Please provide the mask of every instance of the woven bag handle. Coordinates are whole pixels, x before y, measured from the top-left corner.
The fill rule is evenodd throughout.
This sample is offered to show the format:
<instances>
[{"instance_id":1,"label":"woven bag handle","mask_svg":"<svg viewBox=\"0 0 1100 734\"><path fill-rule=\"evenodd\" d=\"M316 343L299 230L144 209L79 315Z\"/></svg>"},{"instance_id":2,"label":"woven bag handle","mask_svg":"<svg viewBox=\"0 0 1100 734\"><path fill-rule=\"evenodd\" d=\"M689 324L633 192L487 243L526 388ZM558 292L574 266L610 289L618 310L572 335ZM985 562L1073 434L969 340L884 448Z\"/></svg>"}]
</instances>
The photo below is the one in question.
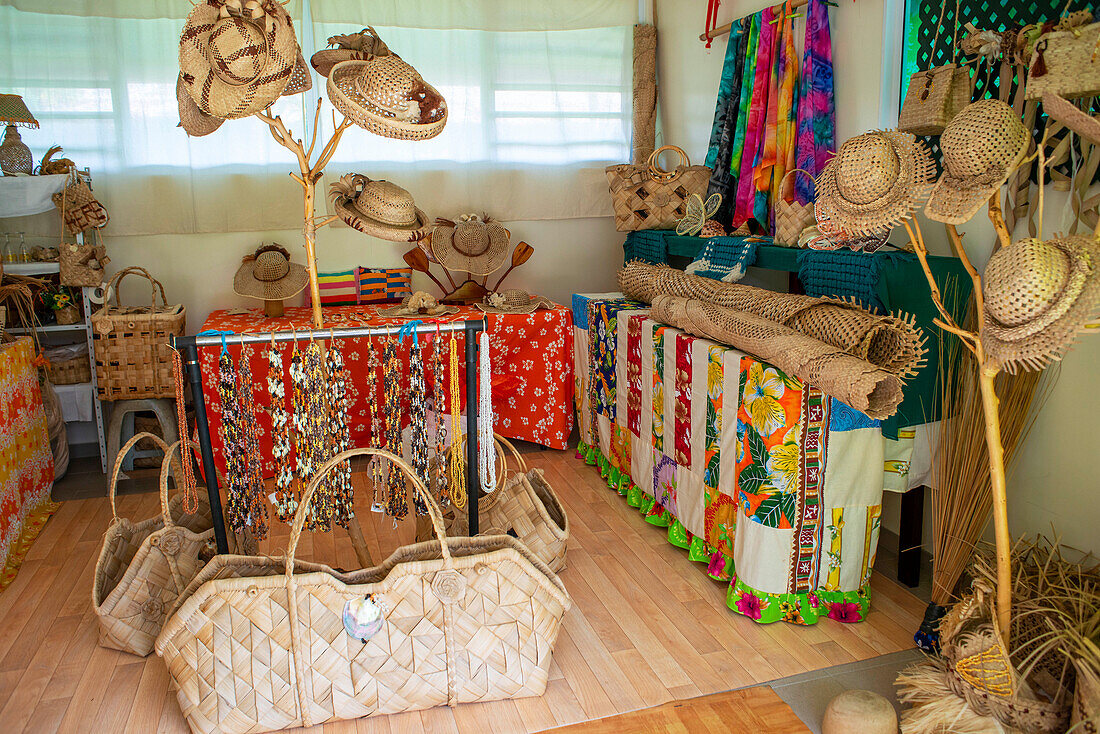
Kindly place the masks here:
<instances>
[{"instance_id":1,"label":"woven bag handle","mask_svg":"<svg viewBox=\"0 0 1100 734\"><path fill-rule=\"evenodd\" d=\"M115 300L115 307L121 308L120 291L117 287L126 276L132 274L137 274L142 276L150 282L151 298L151 313L156 311L156 296L159 289L162 305L167 307L166 295L162 284L157 280L144 268L137 266L130 266L116 273L109 281L105 292L104 303L105 313L109 313L109 300L112 289L114 290Z\"/></svg>"},{"instance_id":2,"label":"woven bag handle","mask_svg":"<svg viewBox=\"0 0 1100 734\"><path fill-rule=\"evenodd\" d=\"M502 437L498 434L494 433L494 440L496 447L496 457L500 467L497 477L497 487L503 486L503 483L507 476L508 466L507 456L504 447L501 443ZM461 445L462 456L460 458L464 467L466 464L465 452L466 440L466 434L463 434ZM455 445L453 442L447 451L449 453L455 450Z\"/></svg>"},{"instance_id":3,"label":"woven bag handle","mask_svg":"<svg viewBox=\"0 0 1100 734\"><path fill-rule=\"evenodd\" d=\"M414 489L424 501L435 533L440 542L444 568L451 571L455 566L447 543L441 510L433 497L409 465L401 457L382 449L367 447L362 447L345 451L335 455L320 467L303 493L294 517L286 558L285 571L288 587L293 583L294 564L296 550L310 503L320 484L331 471L342 462L357 456L377 456L390 461L393 466L401 470L411 482Z\"/></svg>"},{"instance_id":4,"label":"woven bag handle","mask_svg":"<svg viewBox=\"0 0 1100 734\"><path fill-rule=\"evenodd\" d=\"M134 435L122 448L116 458L109 484L109 497L112 514L112 522L120 521L116 507L116 489L124 460L131 449L143 438L151 438L168 457L169 448L160 436L147 432L142 432Z\"/></svg>"},{"instance_id":5,"label":"woven bag handle","mask_svg":"<svg viewBox=\"0 0 1100 734\"><path fill-rule=\"evenodd\" d=\"M187 443L194 448L200 448L198 442L181 440L174 443L166 449L160 472L160 501L164 527L169 527L175 524L171 518L168 499L168 477L171 470L173 452L179 453L181 463L186 460L182 451L182 444Z\"/></svg>"},{"instance_id":6,"label":"woven bag handle","mask_svg":"<svg viewBox=\"0 0 1100 734\"><path fill-rule=\"evenodd\" d=\"M676 180L686 168L690 166L690 159L683 149L674 145L665 145L658 148L651 153L647 161L647 172L650 178L658 181L669 182ZM667 171L659 167L659 158L660 154L667 150L673 151L677 153L680 159L680 163L671 171Z\"/></svg>"},{"instance_id":7,"label":"woven bag handle","mask_svg":"<svg viewBox=\"0 0 1100 734\"><path fill-rule=\"evenodd\" d=\"M529 471L526 462L513 444L507 439L500 434L494 433L494 437L499 447L502 445L508 449L519 466L520 468L520 472L525 474Z\"/></svg>"}]
</instances>

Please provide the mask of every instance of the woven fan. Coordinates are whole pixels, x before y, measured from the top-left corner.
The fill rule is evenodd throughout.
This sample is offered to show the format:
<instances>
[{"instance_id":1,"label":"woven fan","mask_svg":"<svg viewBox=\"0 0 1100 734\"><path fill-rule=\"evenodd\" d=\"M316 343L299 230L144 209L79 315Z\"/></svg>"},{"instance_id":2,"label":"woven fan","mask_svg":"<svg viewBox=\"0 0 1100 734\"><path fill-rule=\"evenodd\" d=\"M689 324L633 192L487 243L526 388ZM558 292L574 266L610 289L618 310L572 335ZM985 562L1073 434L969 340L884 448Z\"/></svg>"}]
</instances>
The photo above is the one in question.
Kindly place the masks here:
<instances>
[{"instance_id":1,"label":"woven fan","mask_svg":"<svg viewBox=\"0 0 1100 734\"><path fill-rule=\"evenodd\" d=\"M718 209L722 200L722 194L714 193L704 202L701 195L692 193L686 202L687 212L683 218L678 221L675 231L677 235L686 236L693 236L700 233L706 221L711 218Z\"/></svg>"}]
</instances>

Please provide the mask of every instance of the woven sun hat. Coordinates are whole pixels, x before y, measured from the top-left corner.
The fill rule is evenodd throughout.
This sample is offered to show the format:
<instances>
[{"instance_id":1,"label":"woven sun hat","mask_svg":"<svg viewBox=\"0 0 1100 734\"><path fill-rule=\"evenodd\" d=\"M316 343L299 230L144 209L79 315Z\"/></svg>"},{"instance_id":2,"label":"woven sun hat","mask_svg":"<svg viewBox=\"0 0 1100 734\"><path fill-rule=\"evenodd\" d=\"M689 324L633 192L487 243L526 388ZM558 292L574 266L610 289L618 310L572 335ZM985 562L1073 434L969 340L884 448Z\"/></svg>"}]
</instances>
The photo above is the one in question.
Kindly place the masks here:
<instances>
[{"instance_id":1,"label":"woven sun hat","mask_svg":"<svg viewBox=\"0 0 1100 734\"><path fill-rule=\"evenodd\" d=\"M896 131L872 131L851 138L842 145L836 156L826 164L816 183L815 213L819 222L828 221L832 227L852 235L871 234L894 226L910 218L913 211L927 196L935 170L931 156L923 144L913 134Z\"/></svg>"},{"instance_id":2,"label":"woven sun hat","mask_svg":"<svg viewBox=\"0 0 1100 734\"><path fill-rule=\"evenodd\" d=\"M180 121L179 126L183 128L188 135L198 137L207 135L217 130L225 120L209 115L201 111L187 90L181 73L177 79L176 92Z\"/></svg>"},{"instance_id":3,"label":"woven sun hat","mask_svg":"<svg viewBox=\"0 0 1100 734\"><path fill-rule=\"evenodd\" d=\"M458 222L437 218L431 237L431 249L437 261L448 270L468 272L473 275L488 275L500 269L504 264L508 254L509 233L498 221L488 217L483 220L476 214L461 215Z\"/></svg>"},{"instance_id":4,"label":"woven sun hat","mask_svg":"<svg viewBox=\"0 0 1100 734\"><path fill-rule=\"evenodd\" d=\"M284 93L294 75L300 53L290 18L283 6L275 0L208 0L196 5L189 14L179 43L179 61L182 79L188 92L201 111L216 117L230 119L245 117L268 107Z\"/></svg>"},{"instance_id":5,"label":"woven sun hat","mask_svg":"<svg viewBox=\"0 0 1100 734\"><path fill-rule=\"evenodd\" d=\"M1031 370L1043 369L1049 362L1060 360L1079 332L1095 318L1100 304L1100 243L1093 236L1069 235L1043 241L1032 238L1020 240L997 252L990 259L983 276L984 312L980 338L987 357L996 365L1013 374L1020 367Z\"/></svg>"},{"instance_id":6,"label":"woven sun hat","mask_svg":"<svg viewBox=\"0 0 1100 734\"><path fill-rule=\"evenodd\" d=\"M267 300L282 300L290 298L298 294L308 285L309 277L306 268L302 265L290 262L290 253L279 244L261 245L254 253L245 257L234 278L234 290L236 294L246 297Z\"/></svg>"},{"instance_id":7,"label":"woven sun hat","mask_svg":"<svg viewBox=\"0 0 1100 734\"><path fill-rule=\"evenodd\" d=\"M475 304L483 312L495 314L529 314L540 308L551 309L557 304L543 296L532 295L522 289L508 289L488 294L483 301Z\"/></svg>"},{"instance_id":8,"label":"woven sun hat","mask_svg":"<svg viewBox=\"0 0 1100 734\"><path fill-rule=\"evenodd\" d=\"M296 60L288 83L281 96L290 96L310 90L312 87L312 79L309 67L306 62L299 46L297 52Z\"/></svg>"},{"instance_id":9,"label":"woven sun hat","mask_svg":"<svg viewBox=\"0 0 1100 734\"><path fill-rule=\"evenodd\" d=\"M425 82L417 71L394 53L362 60L351 60L338 63L330 71L327 84L327 93L334 107L358 125L380 136L406 140L427 140L439 134L445 126L448 112L446 102L437 90Z\"/></svg>"},{"instance_id":10,"label":"woven sun hat","mask_svg":"<svg viewBox=\"0 0 1100 734\"><path fill-rule=\"evenodd\" d=\"M328 38L328 42L331 48L323 49L314 53L310 60L311 64L316 71L323 76L328 77L333 67L340 62L352 60L365 60L375 56L385 56L391 53L386 44L382 41L373 27L368 27L355 34L337 35Z\"/></svg>"},{"instance_id":11,"label":"woven sun hat","mask_svg":"<svg viewBox=\"0 0 1100 734\"><path fill-rule=\"evenodd\" d=\"M454 306L440 304L435 297L423 291L417 291L403 299L400 304L386 308L382 308L377 311L379 315L386 318L410 318L431 317L457 313L459 309Z\"/></svg>"},{"instance_id":12,"label":"woven sun hat","mask_svg":"<svg viewBox=\"0 0 1100 734\"><path fill-rule=\"evenodd\" d=\"M425 213L416 207L413 198L408 191L391 182L383 180L373 180L361 174L347 174L330 186L329 198L335 212L343 221L356 230L381 239L398 242L414 242L426 237L430 226L430 221Z\"/></svg>"},{"instance_id":13,"label":"woven sun hat","mask_svg":"<svg viewBox=\"0 0 1100 734\"><path fill-rule=\"evenodd\" d=\"M925 209L926 216L936 221L956 225L965 223L986 204L992 194L998 190L1027 153L1031 138L1020 117L1010 106L996 99L983 99L968 105L949 122L940 138L944 171L934 188Z\"/></svg>"}]
</instances>

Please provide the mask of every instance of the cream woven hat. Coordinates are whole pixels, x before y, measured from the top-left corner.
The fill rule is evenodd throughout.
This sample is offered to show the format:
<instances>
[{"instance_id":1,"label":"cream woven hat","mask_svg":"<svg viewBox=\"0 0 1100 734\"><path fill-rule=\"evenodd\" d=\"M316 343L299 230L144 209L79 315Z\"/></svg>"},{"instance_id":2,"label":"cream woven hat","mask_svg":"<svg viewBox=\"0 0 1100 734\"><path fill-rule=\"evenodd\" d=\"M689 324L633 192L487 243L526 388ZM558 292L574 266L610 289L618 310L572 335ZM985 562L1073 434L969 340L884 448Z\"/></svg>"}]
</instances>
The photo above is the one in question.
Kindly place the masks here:
<instances>
[{"instance_id":1,"label":"cream woven hat","mask_svg":"<svg viewBox=\"0 0 1100 734\"><path fill-rule=\"evenodd\" d=\"M554 302L543 296L532 295L522 289L509 289L488 294L483 301L475 304L483 312L495 314L529 314L540 308L551 309L557 306Z\"/></svg>"},{"instance_id":2,"label":"cream woven hat","mask_svg":"<svg viewBox=\"0 0 1100 734\"><path fill-rule=\"evenodd\" d=\"M361 60L343 61L333 66L328 77L327 92L330 100L337 109L358 125L380 136L408 140L425 140L437 136L445 126L448 112L446 102L437 90L425 82L416 70L394 53Z\"/></svg>"},{"instance_id":3,"label":"cream woven hat","mask_svg":"<svg viewBox=\"0 0 1100 734\"><path fill-rule=\"evenodd\" d=\"M405 297L400 304L378 310L379 315L386 318L407 318L432 317L456 313L460 310L454 306L440 304L435 297L423 291L418 291Z\"/></svg>"},{"instance_id":4,"label":"cream woven hat","mask_svg":"<svg viewBox=\"0 0 1100 734\"><path fill-rule=\"evenodd\" d=\"M261 246L252 254L244 258L234 278L234 291L239 295L251 298L267 300L282 300L290 298L298 294L308 285L309 277L306 268L302 265L290 262L289 252L279 244Z\"/></svg>"},{"instance_id":5,"label":"cream woven hat","mask_svg":"<svg viewBox=\"0 0 1100 734\"><path fill-rule=\"evenodd\" d=\"M488 218L483 221L477 214L461 215L459 222L437 218L431 237L431 248L436 260L448 270L468 272L473 275L488 275L500 269L504 264L508 254L509 233L498 221Z\"/></svg>"},{"instance_id":6,"label":"cream woven hat","mask_svg":"<svg viewBox=\"0 0 1100 734\"><path fill-rule=\"evenodd\" d=\"M330 186L329 198L335 212L345 223L361 232L382 239L398 242L415 242L427 236L430 224L427 215L415 206L414 200L407 190L391 182L383 180L373 180L361 174L347 174Z\"/></svg>"},{"instance_id":7,"label":"cream woven hat","mask_svg":"<svg viewBox=\"0 0 1100 734\"><path fill-rule=\"evenodd\" d=\"M328 38L328 43L332 47L315 52L309 61L316 71L323 76L328 77L332 69L337 63L350 60L365 60L375 56L385 56L391 53L386 45L380 38L374 28L369 26L356 34L336 35Z\"/></svg>"},{"instance_id":8,"label":"cream woven hat","mask_svg":"<svg viewBox=\"0 0 1100 734\"><path fill-rule=\"evenodd\" d=\"M268 107L288 88L301 55L289 15L277 0L208 0L195 6L188 16L179 44L179 61L182 79L188 92L200 110L215 117L230 119L245 117Z\"/></svg>"},{"instance_id":9,"label":"cream woven hat","mask_svg":"<svg viewBox=\"0 0 1100 734\"><path fill-rule=\"evenodd\" d=\"M1030 370L1043 369L1049 362L1060 360L1078 334L1096 315L1100 300L1100 243L1092 236L1070 235L1043 241L1031 238L1018 241L992 255L983 276L984 312L980 338L987 357L996 365L1013 374L1020 367Z\"/></svg>"},{"instance_id":10,"label":"cream woven hat","mask_svg":"<svg viewBox=\"0 0 1100 734\"><path fill-rule=\"evenodd\" d=\"M991 195L1001 187L1026 154L1031 140L1019 116L1006 103L993 99L984 99L967 105L949 122L940 138L944 172L934 188L924 211L930 219L949 224L963 224L984 206Z\"/></svg>"},{"instance_id":11,"label":"cream woven hat","mask_svg":"<svg viewBox=\"0 0 1100 734\"><path fill-rule=\"evenodd\" d=\"M872 234L906 221L928 194L935 170L931 156L923 144L912 134L896 131L872 131L851 138L842 145L837 155L827 163L816 182L815 216L819 222L829 222L828 227L853 235Z\"/></svg>"}]
</instances>

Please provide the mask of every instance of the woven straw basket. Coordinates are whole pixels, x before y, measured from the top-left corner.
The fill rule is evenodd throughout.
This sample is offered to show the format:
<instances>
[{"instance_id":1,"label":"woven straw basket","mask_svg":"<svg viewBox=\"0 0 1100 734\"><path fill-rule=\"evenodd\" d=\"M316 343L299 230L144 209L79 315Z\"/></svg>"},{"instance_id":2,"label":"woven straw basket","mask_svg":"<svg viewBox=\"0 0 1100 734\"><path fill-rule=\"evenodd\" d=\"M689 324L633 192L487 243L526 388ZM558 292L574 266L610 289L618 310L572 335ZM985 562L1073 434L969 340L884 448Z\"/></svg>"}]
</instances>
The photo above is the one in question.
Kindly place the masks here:
<instances>
[{"instance_id":1,"label":"woven straw basket","mask_svg":"<svg viewBox=\"0 0 1100 734\"><path fill-rule=\"evenodd\" d=\"M613 204L616 228L620 232L654 229L674 229L677 223L686 213L686 203L693 193L705 199L711 170L705 166L691 166L687 154L679 147L666 145L654 151L650 156L646 165L620 164L610 166L605 169ZM658 158L667 149L679 154L680 162L671 172L659 168Z\"/></svg>"},{"instance_id":2,"label":"woven straw basket","mask_svg":"<svg viewBox=\"0 0 1100 734\"><path fill-rule=\"evenodd\" d=\"M169 611L203 564L199 557L200 550L214 536L210 508L201 492L199 509L192 515L182 514L180 495L168 501L167 479L172 461L172 452L179 449L179 441L170 448L158 437L149 433L138 433L119 452L108 489L113 518L105 536L96 569L92 593L93 607L99 619L101 645L144 657L150 653ZM117 515L115 500L116 487L125 455L142 439L151 439L165 454L160 475L161 514L135 523Z\"/></svg>"},{"instance_id":3,"label":"woven straw basket","mask_svg":"<svg viewBox=\"0 0 1100 734\"><path fill-rule=\"evenodd\" d=\"M1100 55L1096 50L1100 40L1100 23L1094 23L1083 27L1043 34L1037 42L1030 61L1025 93L1026 100L1040 100L1044 94L1050 92L1067 99L1100 95ZM1040 57L1046 70L1045 74L1038 74Z\"/></svg>"},{"instance_id":4,"label":"woven straw basket","mask_svg":"<svg viewBox=\"0 0 1100 734\"><path fill-rule=\"evenodd\" d=\"M495 435L497 447L505 479L492 494L483 494L479 499L479 535L513 535L557 574L564 569L569 532L568 517L541 469L529 469L516 448L504 437ZM459 512L448 524L447 531L450 536L469 534L467 514ZM508 450L520 469L509 477L503 457L504 447Z\"/></svg>"},{"instance_id":5,"label":"woven straw basket","mask_svg":"<svg viewBox=\"0 0 1100 734\"><path fill-rule=\"evenodd\" d=\"M106 255L106 248L101 244L97 245L63 242L60 247L60 281L61 285L73 287L97 287L102 284L104 272L104 261L110 262Z\"/></svg>"},{"instance_id":6,"label":"woven straw basket","mask_svg":"<svg viewBox=\"0 0 1100 734\"><path fill-rule=\"evenodd\" d=\"M102 308L92 316L98 394L99 400L113 400L174 397L174 384L171 350L166 348L172 335L182 336L185 329L186 312L182 305L168 305L162 285L143 268L130 267L116 273L109 282ZM125 276L135 273L149 279L151 295L149 307L121 307L118 287ZM115 306L111 306L109 299L112 288L115 292ZM155 302L159 291L160 305Z\"/></svg>"},{"instance_id":7,"label":"woven straw basket","mask_svg":"<svg viewBox=\"0 0 1100 734\"><path fill-rule=\"evenodd\" d=\"M970 101L970 79L967 67L958 67L953 63L925 71L918 71L911 76L899 116L898 130L916 135L939 135L947 125Z\"/></svg>"},{"instance_id":8,"label":"woven straw basket","mask_svg":"<svg viewBox=\"0 0 1100 734\"><path fill-rule=\"evenodd\" d=\"M197 576L156 641L156 650L165 660L183 712L193 732L260 732L461 703L541 695L545 690L552 651L563 615L572 602L559 578L517 541L507 536L447 539L438 505L404 460L381 449L360 448L337 454L319 470L304 493L292 529L286 558L218 556ZM294 559L307 508L318 486L337 464L359 455L383 457L399 469L426 504L438 540L400 548L380 566L348 573ZM368 632L355 624L355 610L369 604L382 610Z\"/></svg>"},{"instance_id":9,"label":"woven straw basket","mask_svg":"<svg viewBox=\"0 0 1100 734\"><path fill-rule=\"evenodd\" d=\"M781 196L777 196L774 206L774 217L775 223L774 244L786 247L797 247L800 235L805 228L815 223L814 205L813 201L803 204L793 201L787 201ZM784 174L784 179L793 173L800 172L811 175L801 169L793 169Z\"/></svg>"}]
</instances>

